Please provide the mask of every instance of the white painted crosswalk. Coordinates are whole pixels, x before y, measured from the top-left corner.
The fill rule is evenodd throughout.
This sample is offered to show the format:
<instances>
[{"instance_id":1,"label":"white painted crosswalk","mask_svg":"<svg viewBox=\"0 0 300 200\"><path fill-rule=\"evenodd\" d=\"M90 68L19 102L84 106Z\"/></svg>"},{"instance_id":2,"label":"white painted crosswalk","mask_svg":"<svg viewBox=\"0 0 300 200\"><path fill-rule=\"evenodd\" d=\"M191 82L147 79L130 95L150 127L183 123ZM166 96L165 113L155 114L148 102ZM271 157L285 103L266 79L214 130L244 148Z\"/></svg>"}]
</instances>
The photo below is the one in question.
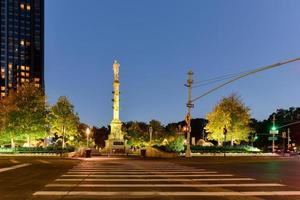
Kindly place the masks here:
<instances>
[{"instance_id":1,"label":"white painted crosswalk","mask_svg":"<svg viewBox=\"0 0 300 200\"><path fill-rule=\"evenodd\" d=\"M300 196L300 191L291 191L287 190L285 185L278 183L261 182L250 177L239 177L229 173L224 173L207 169L201 169L175 164L170 165L170 162L162 162L158 165L151 166L143 165L138 165L122 164L118 162L111 162L103 163L84 161L73 168L50 183L45 186L43 190L35 192L33 195L39 199L63 196L71 196L75 198L82 199L85 197L99 199L99 196L120 198L153 197L165 196L180 197L187 196L191 197L208 196L216 197L223 196L288 196Z\"/></svg>"}]
</instances>

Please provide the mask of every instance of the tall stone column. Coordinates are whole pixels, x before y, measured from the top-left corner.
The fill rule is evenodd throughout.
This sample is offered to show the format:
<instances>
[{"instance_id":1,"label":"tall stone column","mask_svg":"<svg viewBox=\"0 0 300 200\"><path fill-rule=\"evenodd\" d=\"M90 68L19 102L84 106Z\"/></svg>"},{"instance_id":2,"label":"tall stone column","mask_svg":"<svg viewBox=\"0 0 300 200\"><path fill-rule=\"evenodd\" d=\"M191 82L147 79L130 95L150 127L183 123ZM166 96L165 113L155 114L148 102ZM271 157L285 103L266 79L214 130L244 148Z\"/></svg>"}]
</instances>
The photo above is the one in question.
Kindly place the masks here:
<instances>
[{"instance_id":1,"label":"tall stone column","mask_svg":"<svg viewBox=\"0 0 300 200\"><path fill-rule=\"evenodd\" d=\"M113 64L114 77L113 88L113 121L120 121L119 116L119 112L120 92L119 87L120 89L119 74L119 70L120 64L115 60Z\"/></svg>"},{"instance_id":2,"label":"tall stone column","mask_svg":"<svg viewBox=\"0 0 300 200\"><path fill-rule=\"evenodd\" d=\"M119 74L119 70L120 64L115 60L113 64L113 71L114 75L113 86L113 118L110 125L111 129L110 134L106 143L107 150L109 150L109 152L115 151L120 152L124 152L125 154L124 134L122 131L122 123L120 119L119 113L120 109L120 87Z\"/></svg>"}]
</instances>

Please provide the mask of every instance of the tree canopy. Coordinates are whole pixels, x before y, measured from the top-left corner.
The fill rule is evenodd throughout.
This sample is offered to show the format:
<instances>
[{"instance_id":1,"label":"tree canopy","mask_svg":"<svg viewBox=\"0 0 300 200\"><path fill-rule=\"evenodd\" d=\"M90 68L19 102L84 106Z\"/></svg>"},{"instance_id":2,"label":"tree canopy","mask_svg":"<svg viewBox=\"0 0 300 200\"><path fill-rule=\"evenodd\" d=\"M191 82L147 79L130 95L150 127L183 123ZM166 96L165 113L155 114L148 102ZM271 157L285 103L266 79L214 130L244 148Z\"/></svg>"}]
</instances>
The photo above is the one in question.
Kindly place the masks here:
<instances>
[{"instance_id":1,"label":"tree canopy","mask_svg":"<svg viewBox=\"0 0 300 200\"><path fill-rule=\"evenodd\" d=\"M218 141L219 145L225 139L223 131L224 131L225 126L227 130L226 141L231 141L232 146L234 142L238 143L241 141L248 141L248 135L251 131L249 126L250 120L250 109L244 105L244 103L240 100L238 96L233 94L228 97L223 98L214 108L213 111L207 114L207 120L209 121L205 129L209 132L208 139Z\"/></svg>"},{"instance_id":2,"label":"tree canopy","mask_svg":"<svg viewBox=\"0 0 300 200\"><path fill-rule=\"evenodd\" d=\"M44 93L40 88L36 87L34 83L25 83L19 87L17 91L11 90L9 96L1 100L0 107L1 112L2 129L4 135L8 138L15 139L13 138L24 136L26 135L28 138L28 146L32 145L31 144L31 138L43 138L45 135L47 130L46 111L46 99ZM13 145L13 139L12 141L12 147Z\"/></svg>"},{"instance_id":3,"label":"tree canopy","mask_svg":"<svg viewBox=\"0 0 300 200\"><path fill-rule=\"evenodd\" d=\"M74 107L70 102L68 98L64 96L60 96L58 100L55 105L54 105L50 108L50 112L48 117L50 124L50 130L52 133L56 133L57 135L62 137L62 142L63 148L65 145L65 137L74 136L76 136L78 132L78 128L80 121L79 122L79 117L76 112L75 114Z\"/></svg>"}]
</instances>

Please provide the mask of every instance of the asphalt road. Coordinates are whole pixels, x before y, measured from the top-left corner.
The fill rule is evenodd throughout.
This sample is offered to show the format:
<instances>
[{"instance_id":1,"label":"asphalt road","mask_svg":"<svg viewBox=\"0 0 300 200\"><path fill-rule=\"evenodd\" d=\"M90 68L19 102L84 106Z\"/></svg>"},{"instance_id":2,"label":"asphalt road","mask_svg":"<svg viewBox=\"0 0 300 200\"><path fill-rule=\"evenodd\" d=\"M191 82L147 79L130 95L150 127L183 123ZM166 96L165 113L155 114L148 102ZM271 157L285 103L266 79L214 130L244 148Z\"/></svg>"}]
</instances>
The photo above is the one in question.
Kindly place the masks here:
<instances>
[{"instance_id":1,"label":"asphalt road","mask_svg":"<svg viewBox=\"0 0 300 200\"><path fill-rule=\"evenodd\" d=\"M193 199L236 200L240 199L251 200L300 200L300 158L291 158L227 157L206 157L187 159L183 158L177 159L153 159L106 157L101 157L83 160L42 157L0 157L0 200L8 200L39 199L43 200L70 199L167 199Z\"/></svg>"}]
</instances>

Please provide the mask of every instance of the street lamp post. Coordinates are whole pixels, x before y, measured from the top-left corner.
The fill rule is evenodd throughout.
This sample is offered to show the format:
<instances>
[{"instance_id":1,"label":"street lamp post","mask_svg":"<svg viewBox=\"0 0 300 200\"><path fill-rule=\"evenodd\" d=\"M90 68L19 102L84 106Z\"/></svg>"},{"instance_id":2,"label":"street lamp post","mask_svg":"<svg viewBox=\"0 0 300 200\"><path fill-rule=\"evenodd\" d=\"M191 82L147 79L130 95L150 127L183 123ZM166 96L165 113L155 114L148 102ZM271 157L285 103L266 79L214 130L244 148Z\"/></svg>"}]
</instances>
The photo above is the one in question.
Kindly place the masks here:
<instances>
[{"instance_id":1,"label":"street lamp post","mask_svg":"<svg viewBox=\"0 0 300 200\"><path fill-rule=\"evenodd\" d=\"M150 125L149 130L149 141L151 145L152 142L152 137L153 129Z\"/></svg>"},{"instance_id":2,"label":"street lamp post","mask_svg":"<svg viewBox=\"0 0 300 200\"><path fill-rule=\"evenodd\" d=\"M89 140L90 128L88 126L86 130L87 140L87 148L89 148Z\"/></svg>"}]
</instances>

